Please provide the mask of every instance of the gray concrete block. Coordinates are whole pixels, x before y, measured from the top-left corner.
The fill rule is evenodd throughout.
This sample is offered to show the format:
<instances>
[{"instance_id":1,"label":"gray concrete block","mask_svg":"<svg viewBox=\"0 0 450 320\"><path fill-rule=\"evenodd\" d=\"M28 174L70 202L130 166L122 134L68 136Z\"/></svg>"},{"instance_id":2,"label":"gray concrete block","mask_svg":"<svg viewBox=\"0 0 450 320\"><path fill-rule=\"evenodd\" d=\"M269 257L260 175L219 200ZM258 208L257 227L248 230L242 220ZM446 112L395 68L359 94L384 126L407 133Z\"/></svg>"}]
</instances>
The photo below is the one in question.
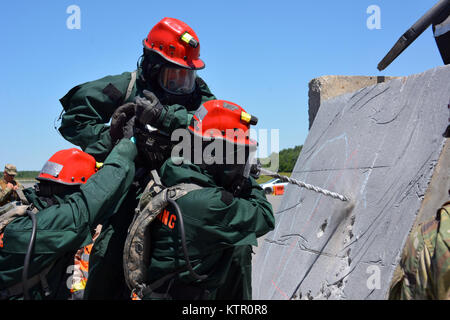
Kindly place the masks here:
<instances>
[{"instance_id":1,"label":"gray concrete block","mask_svg":"<svg viewBox=\"0 0 450 320\"><path fill-rule=\"evenodd\" d=\"M277 214L275 230L268 234L253 259L253 299L386 299L393 272L398 263L403 246L425 198L435 168L440 164L441 177L448 185L449 167L441 158L446 139L443 135L449 123L450 77L450 66L444 66L415 75L378 84L325 101L320 108L292 174L293 178L349 196L352 200L349 204L289 184Z\"/></svg>"},{"instance_id":2,"label":"gray concrete block","mask_svg":"<svg viewBox=\"0 0 450 320\"><path fill-rule=\"evenodd\" d=\"M320 106L324 101L346 93L353 92L359 89L370 86L375 84L389 81L399 77L371 76L342 76L330 75L312 79L309 83L309 102L308 100L309 107L308 111L309 115L309 127L310 129Z\"/></svg>"}]
</instances>

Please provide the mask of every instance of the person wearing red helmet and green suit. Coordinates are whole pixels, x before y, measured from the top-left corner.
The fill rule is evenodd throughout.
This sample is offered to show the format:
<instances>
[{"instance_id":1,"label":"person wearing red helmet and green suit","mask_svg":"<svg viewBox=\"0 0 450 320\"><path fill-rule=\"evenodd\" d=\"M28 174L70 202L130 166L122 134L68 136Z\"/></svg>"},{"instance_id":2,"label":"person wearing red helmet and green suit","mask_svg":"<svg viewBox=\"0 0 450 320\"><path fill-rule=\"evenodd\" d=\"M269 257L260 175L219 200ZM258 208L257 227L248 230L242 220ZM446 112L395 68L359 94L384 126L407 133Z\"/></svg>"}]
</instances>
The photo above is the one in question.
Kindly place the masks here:
<instances>
[{"instance_id":1,"label":"person wearing red helmet and green suit","mask_svg":"<svg viewBox=\"0 0 450 320\"><path fill-rule=\"evenodd\" d=\"M21 206L27 209L13 215L9 204L0 208L3 214L0 218L0 299L69 299L71 283L69 278L72 270L70 268L74 263L74 254L80 248L92 242L92 232L96 226L114 215L133 181L135 170L134 160L137 154L136 145L128 139L121 139L110 153L99 170L93 156L75 148L58 151L46 162L37 178L38 184L33 188L24 189L23 192L29 204ZM6 221L4 216L11 214Z\"/></svg>"},{"instance_id":2,"label":"person wearing red helmet and green suit","mask_svg":"<svg viewBox=\"0 0 450 320\"><path fill-rule=\"evenodd\" d=\"M63 137L70 142L81 147L84 151L94 156L98 161L102 161L112 148L113 143L111 138L109 122L114 112L121 106L129 106L135 103L136 97L148 97L143 93L144 89L154 94L153 99L154 113L147 123L167 134L178 128L186 128L191 120L193 112L204 102L215 98L204 81L196 75L196 71L204 68L205 64L200 58L200 42L194 30L182 21L172 18L164 18L153 27L143 42L143 54L140 59L137 70L133 72L125 72L119 75L107 76L98 80L87 82L76 86L69 91L60 101L64 109L59 130ZM149 157L143 156L145 161L150 162Z\"/></svg>"},{"instance_id":3,"label":"person wearing red helmet and green suit","mask_svg":"<svg viewBox=\"0 0 450 320\"><path fill-rule=\"evenodd\" d=\"M124 267L127 284L136 299L213 300L248 300L252 298L251 277L252 246L257 246L257 239L274 228L273 210L262 189L250 174L257 145L256 141L249 138L250 124L256 123L256 118L248 114L237 103L221 100L207 101L197 110L188 129L177 131L180 141L172 155L159 170L159 175L152 173L154 179L141 198L124 250ZM164 207L159 205L162 193L173 200ZM180 188L188 191L180 197L175 196ZM150 209L153 219L146 217Z\"/></svg>"},{"instance_id":4,"label":"person wearing red helmet and green suit","mask_svg":"<svg viewBox=\"0 0 450 320\"><path fill-rule=\"evenodd\" d=\"M100 161L108 154L115 142L120 139L122 124L138 106L148 112L137 113L134 135L138 149L135 180L120 209L120 214L114 216L102 230L91 252L89 267L89 275L84 294L84 299L119 299L128 296L123 278L121 263L123 246L134 211L148 179L149 168L159 168L170 155L170 135L176 128L187 128L195 111L205 102L215 98L204 81L196 75L196 71L204 68L205 64L200 58L200 43L198 37L192 28L182 21L172 18L164 18L154 26L143 41L143 53L136 71L106 77L79 85L70 90L60 101L64 109L59 130L63 137ZM149 126L159 129L154 132Z\"/></svg>"}]
</instances>

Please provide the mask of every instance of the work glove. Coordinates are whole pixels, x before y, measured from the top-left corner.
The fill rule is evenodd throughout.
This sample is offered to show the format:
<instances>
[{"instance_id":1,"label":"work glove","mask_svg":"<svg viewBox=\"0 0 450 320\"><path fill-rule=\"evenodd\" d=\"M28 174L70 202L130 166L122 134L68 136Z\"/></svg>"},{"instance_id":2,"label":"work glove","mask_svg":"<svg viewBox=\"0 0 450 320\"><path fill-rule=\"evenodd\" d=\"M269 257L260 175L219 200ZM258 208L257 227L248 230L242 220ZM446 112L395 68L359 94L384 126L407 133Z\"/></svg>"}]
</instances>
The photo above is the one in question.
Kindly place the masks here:
<instances>
[{"instance_id":1,"label":"work glove","mask_svg":"<svg viewBox=\"0 0 450 320\"><path fill-rule=\"evenodd\" d=\"M125 104L121 106L116 110L112 116L111 120L110 133L112 143L116 144L119 139L126 138L131 139L134 134L134 126L136 117L135 114L136 104L131 102Z\"/></svg>"},{"instance_id":2,"label":"work glove","mask_svg":"<svg viewBox=\"0 0 450 320\"><path fill-rule=\"evenodd\" d=\"M154 127L158 127L159 124L158 121L160 117L163 110L163 106L160 102L158 98L151 92L147 90L143 90L144 97L136 97L135 101L136 103L136 118L139 123L144 126L147 124L149 124Z\"/></svg>"},{"instance_id":3,"label":"work glove","mask_svg":"<svg viewBox=\"0 0 450 320\"><path fill-rule=\"evenodd\" d=\"M259 159L257 159L256 163L251 165L250 172L250 176L254 178L255 180L259 178L260 177L261 169L261 163Z\"/></svg>"},{"instance_id":4,"label":"work glove","mask_svg":"<svg viewBox=\"0 0 450 320\"><path fill-rule=\"evenodd\" d=\"M233 194L235 197L248 198L250 197L252 189L252 184L249 178L246 178L242 177L241 179L237 179L237 180L233 186L232 185Z\"/></svg>"}]
</instances>

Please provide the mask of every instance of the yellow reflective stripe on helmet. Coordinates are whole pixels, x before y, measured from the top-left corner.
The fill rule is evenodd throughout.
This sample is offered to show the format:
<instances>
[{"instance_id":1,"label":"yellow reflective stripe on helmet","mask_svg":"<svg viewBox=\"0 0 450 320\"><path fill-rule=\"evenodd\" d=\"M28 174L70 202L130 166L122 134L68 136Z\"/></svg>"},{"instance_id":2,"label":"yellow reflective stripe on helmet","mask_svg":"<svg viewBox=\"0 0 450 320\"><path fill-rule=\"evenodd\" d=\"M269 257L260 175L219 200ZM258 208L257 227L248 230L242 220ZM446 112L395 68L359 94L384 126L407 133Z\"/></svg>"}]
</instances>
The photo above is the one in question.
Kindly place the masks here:
<instances>
[{"instance_id":1,"label":"yellow reflective stripe on helmet","mask_svg":"<svg viewBox=\"0 0 450 320\"><path fill-rule=\"evenodd\" d=\"M186 32L181 36L181 40L189 44L190 40L193 39L193 35L192 37L188 32Z\"/></svg>"},{"instance_id":2,"label":"yellow reflective stripe on helmet","mask_svg":"<svg viewBox=\"0 0 450 320\"><path fill-rule=\"evenodd\" d=\"M251 115L245 112L241 112L241 120L245 121L245 122L249 123L251 119Z\"/></svg>"}]
</instances>

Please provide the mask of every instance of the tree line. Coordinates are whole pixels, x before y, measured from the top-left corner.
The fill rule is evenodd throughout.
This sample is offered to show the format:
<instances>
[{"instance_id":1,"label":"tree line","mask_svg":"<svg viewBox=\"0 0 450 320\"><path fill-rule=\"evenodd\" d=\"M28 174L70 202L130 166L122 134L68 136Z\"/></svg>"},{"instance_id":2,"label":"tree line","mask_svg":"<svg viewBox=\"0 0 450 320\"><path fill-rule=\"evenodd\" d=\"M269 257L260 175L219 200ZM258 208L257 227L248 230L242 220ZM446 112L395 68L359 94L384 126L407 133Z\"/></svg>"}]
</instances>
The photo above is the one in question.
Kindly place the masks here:
<instances>
[{"instance_id":1,"label":"tree line","mask_svg":"<svg viewBox=\"0 0 450 320\"><path fill-rule=\"evenodd\" d=\"M18 171L16 177L15 175L15 179L20 180L32 180L36 178L39 175L40 171Z\"/></svg>"},{"instance_id":2,"label":"tree line","mask_svg":"<svg viewBox=\"0 0 450 320\"><path fill-rule=\"evenodd\" d=\"M278 154L279 161L279 165L278 172L292 172L302 149L303 145L299 145L292 148L282 149ZM273 153L267 158L263 158L259 160L263 163L263 167L269 167L272 160L268 159L274 159L277 155L277 153Z\"/></svg>"}]
</instances>

